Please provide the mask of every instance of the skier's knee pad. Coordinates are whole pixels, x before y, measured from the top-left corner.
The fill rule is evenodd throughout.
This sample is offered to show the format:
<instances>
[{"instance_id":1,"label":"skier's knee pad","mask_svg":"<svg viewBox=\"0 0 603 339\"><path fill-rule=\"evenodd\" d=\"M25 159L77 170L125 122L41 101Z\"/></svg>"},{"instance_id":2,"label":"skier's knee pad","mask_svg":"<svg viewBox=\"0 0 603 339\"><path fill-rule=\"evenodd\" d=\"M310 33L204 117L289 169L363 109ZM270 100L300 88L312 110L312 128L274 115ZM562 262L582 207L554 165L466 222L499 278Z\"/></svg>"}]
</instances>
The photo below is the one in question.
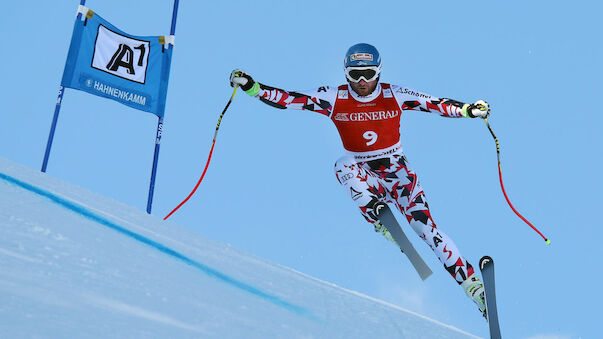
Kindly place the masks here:
<instances>
[{"instance_id":1,"label":"skier's knee pad","mask_svg":"<svg viewBox=\"0 0 603 339\"><path fill-rule=\"evenodd\" d=\"M359 172L358 167L359 166L355 159L351 156L344 156L336 161L334 168L336 176L341 185L347 185L350 179L356 178Z\"/></svg>"}]
</instances>

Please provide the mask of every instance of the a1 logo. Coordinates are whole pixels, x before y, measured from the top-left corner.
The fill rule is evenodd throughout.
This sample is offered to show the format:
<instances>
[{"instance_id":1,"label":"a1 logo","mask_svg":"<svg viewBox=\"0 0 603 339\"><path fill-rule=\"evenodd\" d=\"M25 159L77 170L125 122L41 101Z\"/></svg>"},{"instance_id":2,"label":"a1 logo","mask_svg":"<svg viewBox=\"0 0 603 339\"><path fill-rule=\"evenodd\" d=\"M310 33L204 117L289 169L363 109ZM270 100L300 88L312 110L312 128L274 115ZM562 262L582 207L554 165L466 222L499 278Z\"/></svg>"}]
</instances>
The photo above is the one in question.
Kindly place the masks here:
<instances>
[{"instance_id":1,"label":"a1 logo","mask_svg":"<svg viewBox=\"0 0 603 339\"><path fill-rule=\"evenodd\" d=\"M92 63L92 67L102 71L125 79L143 84L145 83L150 47L150 41L134 39L114 32L102 25L99 24Z\"/></svg>"}]
</instances>

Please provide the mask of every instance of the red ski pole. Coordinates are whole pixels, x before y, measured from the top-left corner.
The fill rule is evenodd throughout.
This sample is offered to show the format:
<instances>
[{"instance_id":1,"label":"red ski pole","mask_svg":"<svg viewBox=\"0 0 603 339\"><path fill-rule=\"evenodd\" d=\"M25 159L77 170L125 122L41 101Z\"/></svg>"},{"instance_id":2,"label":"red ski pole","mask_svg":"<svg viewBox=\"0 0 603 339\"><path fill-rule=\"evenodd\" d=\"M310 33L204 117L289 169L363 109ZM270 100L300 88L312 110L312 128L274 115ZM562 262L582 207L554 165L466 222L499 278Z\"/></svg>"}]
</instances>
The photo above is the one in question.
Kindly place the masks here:
<instances>
[{"instance_id":1,"label":"red ski pole","mask_svg":"<svg viewBox=\"0 0 603 339\"><path fill-rule=\"evenodd\" d=\"M542 237L545 241L548 246L550 244L550 240L545 237L541 232L517 211L511 203L508 197L503 183L501 169L500 151L500 147L499 142L491 127L486 118L484 120L491 134L495 141L497 150L498 167L499 179L502 191L505 198L508 204L515 214L520 218L527 224Z\"/></svg>"},{"instance_id":2,"label":"red ski pole","mask_svg":"<svg viewBox=\"0 0 603 339\"><path fill-rule=\"evenodd\" d=\"M193 190L190 193L181 203L168 214L162 219L165 220L171 216L175 212L190 199L197 189L198 188L206 173L210 162L216 141L218 132L222 119L231 103L236 93L238 86L237 84L234 89L232 94L229 100L224 109L219 117L216 128L212 143L207 162L201 176Z\"/></svg>"}]
</instances>

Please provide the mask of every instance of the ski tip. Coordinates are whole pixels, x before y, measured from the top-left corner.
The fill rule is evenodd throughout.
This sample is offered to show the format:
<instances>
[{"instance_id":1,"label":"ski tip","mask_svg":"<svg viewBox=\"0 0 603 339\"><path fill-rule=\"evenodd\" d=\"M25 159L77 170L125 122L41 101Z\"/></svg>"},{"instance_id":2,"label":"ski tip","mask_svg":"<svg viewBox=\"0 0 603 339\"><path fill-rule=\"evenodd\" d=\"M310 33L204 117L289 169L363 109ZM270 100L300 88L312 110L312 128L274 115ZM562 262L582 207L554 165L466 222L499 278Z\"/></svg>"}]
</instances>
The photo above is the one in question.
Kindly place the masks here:
<instances>
[{"instance_id":1,"label":"ski tip","mask_svg":"<svg viewBox=\"0 0 603 339\"><path fill-rule=\"evenodd\" d=\"M484 256L480 259L479 264L480 270L484 270L482 269L488 264L493 262L493 259L489 256Z\"/></svg>"},{"instance_id":2,"label":"ski tip","mask_svg":"<svg viewBox=\"0 0 603 339\"><path fill-rule=\"evenodd\" d=\"M550 243L552 242L548 239L545 239L545 243L548 245L552 244Z\"/></svg>"}]
</instances>

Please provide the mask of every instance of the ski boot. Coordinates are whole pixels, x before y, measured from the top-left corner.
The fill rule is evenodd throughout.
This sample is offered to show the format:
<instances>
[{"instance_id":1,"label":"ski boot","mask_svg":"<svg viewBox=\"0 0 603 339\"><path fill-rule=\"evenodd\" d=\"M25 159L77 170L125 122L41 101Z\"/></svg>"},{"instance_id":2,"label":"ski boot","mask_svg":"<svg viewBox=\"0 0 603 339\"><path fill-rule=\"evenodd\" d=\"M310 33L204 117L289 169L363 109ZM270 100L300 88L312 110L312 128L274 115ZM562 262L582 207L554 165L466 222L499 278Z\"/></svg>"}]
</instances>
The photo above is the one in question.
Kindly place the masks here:
<instances>
[{"instance_id":1,"label":"ski boot","mask_svg":"<svg viewBox=\"0 0 603 339\"><path fill-rule=\"evenodd\" d=\"M395 244L396 244L390 233L387 229L380 221L376 221L373 225L374 225L374 228L375 232L380 233L389 241Z\"/></svg>"},{"instance_id":2,"label":"ski boot","mask_svg":"<svg viewBox=\"0 0 603 339\"><path fill-rule=\"evenodd\" d=\"M387 208L386 202L379 201L375 200L370 202L373 204L372 211L368 213L370 217L377 221L373 222L375 232L380 233L389 241L396 244L390 233L387 228L381 223L379 219L379 215L382 209Z\"/></svg>"},{"instance_id":3,"label":"ski boot","mask_svg":"<svg viewBox=\"0 0 603 339\"><path fill-rule=\"evenodd\" d=\"M473 275L461 283L461 286L464 290L468 297L472 299L486 320L487 318L485 299L485 291L484 286L480 279L477 275Z\"/></svg>"}]
</instances>

